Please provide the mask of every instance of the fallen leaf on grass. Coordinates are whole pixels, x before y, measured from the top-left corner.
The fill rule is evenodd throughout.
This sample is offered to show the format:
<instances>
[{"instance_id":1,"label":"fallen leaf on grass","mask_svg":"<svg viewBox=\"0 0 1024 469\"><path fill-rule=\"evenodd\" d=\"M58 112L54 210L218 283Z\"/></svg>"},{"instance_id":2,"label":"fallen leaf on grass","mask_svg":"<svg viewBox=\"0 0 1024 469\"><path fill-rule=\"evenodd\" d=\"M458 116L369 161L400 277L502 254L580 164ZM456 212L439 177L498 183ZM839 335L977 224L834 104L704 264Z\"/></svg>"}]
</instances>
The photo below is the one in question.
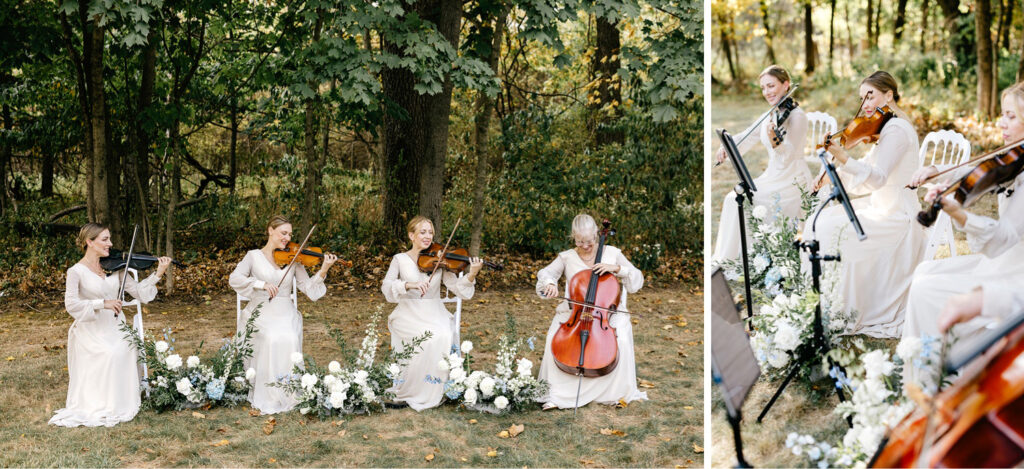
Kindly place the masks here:
<instances>
[{"instance_id":1,"label":"fallen leaf on grass","mask_svg":"<svg viewBox=\"0 0 1024 469\"><path fill-rule=\"evenodd\" d=\"M642 388L653 388L656 386L653 382L642 379L639 379L639 384L638 386Z\"/></svg>"},{"instance_id":2,"label":"fallen leaf on grass","mask_svg":"<svg viewBox=\"0 0 1024 469\"><path fill-rule=\"evenodd\" d=\"M429 462L433 460L435 457L433 453L428 453L424 458L425 460Z\"/></svg>"},{"instance_id":3,"label":"fallen leaf on grass","mask_svg":"<svg viewBox=\"0 0 1024 469\"><path fill-rule=\"evenodd\" d=\"M607 428L604 428L600 429L600 434L610 436L626 436L626 433L620 430Z\"/></svg>"},{"instance_id":4,"label":"fallen leaf on grass","mask_svg":"<svg viewBox=\"0 0 1024 469\"><path fill-rule=\"evenodd\" d=\"M683 406L684 410L692 410L695 408L692 406Z\"/></svg>"},{"instance_id":5,"label":"fallen leaf on grass","mask_svg":"<svg viewBox=\"0 0 1024 469\"><path fill-rule=\"evenodd\" d=\"M199 412L193 410L192 415L195 418L201 419L205 419L206 417L205 415Z\"/></svg>"},{"instance_id":6,"label":"fallen leaf on grass","mask_svg":"<svg viewBox=\"0 0 1024 469\"><path fill-rule=\"evenodd\" d=\"M343 437L346 435L347 431L343 429L343 430L338 431L337 434L339 437Z\"/></svg>"},{"instance_id":7,"label":"fallen leaf on grass","mask_svg":"<svg viewBox=\"0 0 1024 469\"><path fill-rule=\"evenodd\" d=\"M344 424L345 422L342 420L339 420L332 422L332 425L336 426L340 426Z\"/></svg>"},{"instance_id":8,"label":"fallen leaf on grass","mask_svg":"<svg viewBox=\"0 0 1024 469\"><path fill-rule=\"evenodd\" d=\"M15 357L13 356L8 356L7 358L6 356L6 361L11 361L15 360Z\"/></svg>"},{"instance_id":9,"label":"fallen leaf on grass","mask_svg":"<svg viewBox=\"0 0 1024 469\"><path fill-rule=\"evenodd\" d=\"M476 424L478 421L475 419L470 419L469 422L471 424Z\"/></svg>"},{"instance_id":10,"label":"fallen leaf on grass","mask_svg":"<svg viewBox=\"0 0 1024 469\"><path fill-rule=\"evenodd\" d=\"M257 409L250 409L249 411L249 415L253 417L256 417L261 415L261 411Z\"/></svg>"},{"instance_id":11,"label":"fallen leaf on grass","mask_svg":"<svg viewBox=\"0 0 1024 469\"><path fill-rule=\"evenodd\" d=\"M229 440L225 439L223 439L219 441L214 443L211 443L210 446L215 447L220 447L225 446L230 444Z\"/></svg>"},{"instance_id":12,"label":"fallen leaf on grass","mask_svg":"<svg viewBox=\"0 0 1024 469\"><path fill-rule=\"evenodd\" d=\"M468 462L468 459L464 457L463 457L459 459L461 460L459 461L464 462Z\"/></svg>"},{"instance_id":13,"label":"fallen leaf on grass","mask_svg":"<svg viewBox=\"0 0 1024 469\"><path fill-rule=\"evenodd\" d=\"M510 436L509 432L507 430L503 430L496 435L500 438L509 438Z\"/></svg>"},{"instance_id":14,"label":"fallen leaf on grass","mask_svg":"<svg viewBox=\"0 0 1024 469\"><path fill-rule=\"evenodd\" d=\"M362 434L362 438L365 440L368 440L369 439L368 435L364 434L363 436Z\"/></svg>"},{"instance_id":15,"label":"fallen leaf on grass","mask_svg":"<svg viewBox=\"0 0 1024 469\"><path fill-rule=\"evenodd\" d=\"M510 436L514 438L515 437L524 432L525 428L524 424L514 424L509 427L508 431Z\"/></svg>"},{"instance_id":16,"label":"fallen leaf on grass","mask_svg":"<svg viewBox=\"0 0 1024 469\"><path fill-rule=\"evenodd\" d=\"M628 402L627 402L623 399L620 398L618 402L615 406L617 408L627 408L628 406Z\"/></svg>"},{"instance_id":17,"label":"fallen leaf on grass","mask_svg":"<svg viewBox=\"0 0 1024 469\"><path fill-rule=\"evenodd\" d=\"M488 447L487 457L495 457L499 454L498 453L496 450L496 449Z\"/></svg>"},{"instance_id":18,"label":"fallen leaf on grass","mask_svg":"<svg viewBox=\"0 0 1024 469\"><path fill-rule=\"evenodd\" d=\"M599 452L603 452L607 451L607 449L602 447L598 447L600 448L596 448L595 451Z\"/></svg>"},{"instance_id":19,"label":"fallen leaf on grass","mask_svg":"<svg viewBox=\"0 0 1024 469\"><path fill-rule=\"evenodd\" d=\"M695 443L693 443L693 451L698 454L700 454L704 452L704 449L700 446Z\"/></svg>"},{"instance_id":20,"label":"fallen leaf on grass","mask_svg":"<svg viewBox=\"0 0 1024 469\"><path fill-rule=\"evenodd\" d=\"M269 458L268 461L269 464L273 464L277 462L278 461L274 458Z\"/></svg>"},{"instance_id":21,"label":"fallen leaf on grass","mask_svg":"<svg viewBox=\"0 0 1024 469\"><path fill-rule=\"evenodd\" d=\"M662 327L663 330L669 330L673 328L673 325L671 324L667 324Z\"/></svg>"},{"instance_id":22,"label":"fallen leaf on grass","mask_svg":"<svg viewBox=\"0 0 1024 469\"><path fill-rule=\"evenodd\" d=\"M149 448L145 448L144 451L150 454L155 454L157 453L153 450Z\"/></svg>"},{"instance_id":23,"label":"fallen leaf on grass","mask_svg":"<svg viewBox=\"0 0 1024 469\"><path fill-rule=\"evenodd\" d=\"M228 431L224 428L218 428L216 431L223 434L227 432Z\"/></svg>"},{"instance_id":24,"label":"fallen leaf on grass","mask_svg":"<svg viewBox=\"0 0 1024 469\"><path fill-rule=\"evenodd\" d=\"M271 417L266 420L262 427L263 432L267 435L269 435L273 433L275 429L277 423L275 417Z\"/></svg>"}]
</instances>

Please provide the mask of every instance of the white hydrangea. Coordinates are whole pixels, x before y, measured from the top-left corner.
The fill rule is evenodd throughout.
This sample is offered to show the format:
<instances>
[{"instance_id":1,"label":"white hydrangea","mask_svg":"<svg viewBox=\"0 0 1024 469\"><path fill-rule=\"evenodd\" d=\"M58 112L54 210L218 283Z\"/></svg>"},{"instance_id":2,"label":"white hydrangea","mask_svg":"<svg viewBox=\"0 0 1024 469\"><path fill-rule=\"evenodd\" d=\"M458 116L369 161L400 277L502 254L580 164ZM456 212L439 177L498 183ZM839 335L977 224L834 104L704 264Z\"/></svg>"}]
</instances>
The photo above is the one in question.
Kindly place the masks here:
<instances>
[{"instance_id":1,"label":"white hydrangea","mask_svg":"<svg viewBox=\"0 0 1024 469\"><path fill-rule=\"evenodd\" d=\"M366 386L368 376L368 372L364 370L357 370L353 375L353 381L357 384L362 386Z\"/></svg>"},{"instance_id":2,"label":"white hydrangea","mask_svg":"<svg viewBox=\"0 0 1024 469\"><path fill-rule=\"evenodd\" d=\"M780 352L770 352L767 359L770 365L775 368L781 368L785 366L789 363L790 358L788 353Z\"/></svg>"},{"instance_id":3,"label":"white hydrangea","mask_svg":"<svg viewBox=\"0 0 1024 469\"><path fill-rule=\"evenodd\" d=\"M888 375L894 371L894 364L888 360L888 354L879 348L863 355L862 358L867 380L876 379Z\"/></svg>"},{"instance_id":4,"label":"white hydrangea","mask_svg":"<svg viewBox=\"0 0 1024 469\"><path fill-rule=\"evenodd\" d=\"M183 395L188 396L193 390L193 386L188 378L182 378L176 382L176 387L177 391Z\"/></svg>"},{"instance_id":5,"label":"white hydrangea","mask_svg":"<svg viewBox=\"0 0 1024 469\"><path fill-rule=\"evenodd\" d=\"M290 356L290 359L293 364L298 365L302 364L303 362L303 354L300 352L292 352Z\"/></svg>"},{"instance_id":6,"label":"white hydrangea","mask_svg":"<svg viewBox=\"0 0 1024 469\"><path fill-rule=\"evenodd\" d=\"M466 388L476 388L479 384L482 379L486 376L485 372L478 370L473 371L465 381Z\"/></svg>"},{"instance_id":7,"label":"white hydrangea","mask_svg":"<svg viewBox=\"0 0 1024 469\"><path fill-rule=\"evenodd\" d=\"M342 392L343 393L336 392L332 392L328 399L330 403L333 408L343 408L346 397L346 394Z\"/></svg>"},{"instance_id":8,"label":"white hydrangea","mask_svg":"<svg viewBox=\"0 0 1024 469\"><path fill-rule=\"evenodd\" d=\"M533 363L528 359L524 358L517 361L517 371L519 375L524 376L530 376L531 374Z\"/></svg>"},{"instance_id":9,"label":"white hydrangea","mask_svg":"<svg viewBox=\"0 0 1024 469\"><path fill-rule=\"evenodd\" d=\"M189 356L186 363L187 363L188 368L194 368L200 365L200 361L199 357L192 355L194 356Z\"/></svg>"},{"instance_id":10,"label":"white hydrangea","mask_svg":"<svg viewBox=\"0 0 1024 469\"><path fill-rule=\"evenodd\" d=\"M467 353L467 354L471 352L473 348L473 345L471 341L463 341L461 344L461 349L462 353Z\"/></svg>"},{"instance_id":11,"label":"white hydrangea","mask_svg":"<svg viewBox=\"0 0 1024 469\"><path fill-rule=\"evenodd\" d=\"M331 361L328 365L328 369L330 373L339 373L341 370L341 366L339 362L335 361Z\"/></svg>"},{"instance_id":12,"label":"white hydrangea","mask_svg":"<svg viewBox=\"0 0 1024 469\"><path fill-rule=\"evenodd\" d=\"M251 382L255 377L256 373L254 368L251 367L246 370L245 377L245 379Z\"/></svg>"},{"instance_id":13,"label":"white hydrangea","mask_svg":"<svg viewBox=\"0 0 1024 469\"><path fill-rule=\"evenodd\" d=\"M161 353L163 353L167 351L169 347L168 343L164 341L157 341L154 345L156 352Z\"/></svg>"},{"instance_id":14,"label":"white hydrangea","mask_svg":"<svg viewBox=\"0 0 1024 469\"><path fill-rule=\"evenodd\" d=\"M337 393L346 394L350 387L350 383L342 380L338 380L330 384L330 391L333 393Z\"/></svg>"},{"instance_id":15,"label":"white hydrangea","mask_svg":"<svg viewBox=\"0 0 1024 469\"><path fill-rule=\"evenodd\" d=\"M448 358L442 358L438 363L437 365L440 370L448 370L450 365L447 359Z\"/></svg>"},{"instance_id":16,"label":"white hydrangea","mask_svg":"<svg viewBox=\"0 0 1024 469\"><path fill-rule=\"evenodd\" d=\"M920 337L912 336L907 336L902 339L898 345L896 351L897 355L902 359L905 364L911 364L921 353L923 349L923 344Z\"/></svg>"},{"instance_id":17,"label":"white hydrangea","mask_svg":"<svg viewBox=\"0 0 1024 469\"><path fill-rule=\"evenodd\" d=\"M172 354L165 359L165 362L169 370L175 370L182 366L182 361L181 357L177 354Z\"/></svg>"},{"instance_id":18,"label":"white hydrangea","mask_svg":"<svg viewBox=\"0 0 1024 469\"><path fill-rule=\"evenodd\" d=\"M776 323L776 330L774 342L780 350L789 351L795 350L800 345L800 334L798 329L788 320L781 320Z\"/></svg>"},{"instance_id":19,"label":"white hydrangea","mask_svg":"<svg viewBox=\"0 0 1024 469\"><path fill-rule=\"evenodd\" d=\"M164 376L159 376L156 381L156 385L159 387L166 388L168 384L168 379Z\"/></svg>"},{"instance_id":20,"label":"white hydrangea","mask_svg":"<svg viewBox=\"0 0 1024 469\"><path fill-rule=\"evenodd\" d=\"M334 376L329 374L323 377L323 382L326 387L331 388L332 384L336 382L337 378Z\"/></svg>"},{"instance_id":21,"label":"white hydrangea","mask_svg":"<svg viewBox=\"0 0 1024 469\"><path fill-rule=\"evenodd\" d=\"M752 264L757 272L761 272L765 270L769 265L770 261L767 257L761 256L756 256L753 260Z\"/></svg>"},{"instance_id":22,"label":"white hydrangea","mask_svg":"<svg viewBox=\"0 0 1024 469\"><path fill-rule=\"evenodd\" d=\"M301 383L302 387L308 390L312 389L318 381L317 376L308 373L303 375L301 379Z\"/></svg>"},{"instance_id":23,"label":"white hydrangea","mask_svg":"<svg viewBox=\"0 0 1024 469\"><path fill-rule=\"evenodd\" d=\"M373 389L368 387L364 387L363 389L362 387L363 393L363 397L365 401L370 402L374 401L376 399L376 395Z\"/></svg>"},{"instance_id":24,"label":"white hydrangea","mask_svg":"<svg viewBox=\"0 0 1024 469\"><path fill-rule=\"evenodd\" d=\"M491 397L494 393L495 381L489 376L481 379L479 386L482 393L484 397Z\"/></svg>"},{"instance_id":25,"label":"white hydrangea","mask_svg":"<svg viewBox=\"0 0 1024 469\"><path fill-rule=\"evenodd\" d=\"M450 371L449 378L457 383L460 383L465 380L467 376L465 370L462 368L455 368Z\"/></svg>"},{"instance_id":26,"label":"white hydrangea","mask_svg":"<svg viewBox=\"0 0 1024 469\"><path fill-rule=\"evenodd\" d=\"M464 396L465 403L468 405L474 405L477 401L478 395L475 389L470 388L465 391Z\"/></svg>"},{"instance_id":27,"label":"white hydrangea","mask_svg":"<svg viewBox=\"0 0 1024 469\"><path fill-rule=\"evenodd\" d=\"M499 396L494 400L494 404L497 409L501 410L505 409L508 405L509 403L508 399L504 396Z\"/></svg>"},{"instance_id":28,"label":"white hydrangea","mask_svg":"<svg viewBox=\"0 0 1024 469\"><path fill-rule=\"evenodd\" d=\"M388 373L392 376L396 377L400 374L401 370L398 364L396 363L391 363L387 368Z\"/></svg>"},{"instance_id":29,"label":"white hydrangea","mask_svg":"<svg viewBox=\"0 0 1024 469\"><path fill-rule=\"evenodd\" d=\"M464 362L463 358L454 352L453 354L449 355L448 359L450 368L454 369L455 368L459 368L463 366Z\"/></svg>"},{"instance_id":30,"label":"white hydrangea","mask_svg":"<svg viewBox=\"0 0 1024 469\"><path fill-rule=\"evenodd\" d=\"M768 210L764 205L756 205L752 211L753 217L759 220L763 219L767 216Z\"/></svg>"}]
</instances>

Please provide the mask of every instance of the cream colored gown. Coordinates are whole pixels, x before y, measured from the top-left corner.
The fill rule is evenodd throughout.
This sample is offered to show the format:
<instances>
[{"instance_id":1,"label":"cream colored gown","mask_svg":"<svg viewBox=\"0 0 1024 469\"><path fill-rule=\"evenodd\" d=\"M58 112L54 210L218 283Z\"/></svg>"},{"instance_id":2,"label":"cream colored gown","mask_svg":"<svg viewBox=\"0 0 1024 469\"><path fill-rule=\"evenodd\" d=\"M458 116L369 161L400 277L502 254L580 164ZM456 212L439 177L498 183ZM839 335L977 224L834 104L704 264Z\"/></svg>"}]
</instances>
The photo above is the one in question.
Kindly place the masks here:
<instances>
[{"instance_id":1,"label":"cream colored gown","mask_svg":"<svg viewBox=\"0 0 1024 469\"><path fill-rule=\"evenodd\" d=\"M967 234L968 245L975 254L928 261L921 264L914 273L907 307L907 322L902 336L938 336L937 318L946 301L953 295L968 292L978 286L984 286L984 310L982 316L952 328L960 340L965 340L993 322L993 317L1006 316L1019 311L1007 311L1001 314L985 311L1013 309L1009 292L999 293L989 288L990 283L1010 286L1019 291L1024 285L1024 175L1020 175L1012 182L1013 195L1007 196L1005 192L998 196L999 221L969 212L966 224L961 226L954 221L954 226Z\"/></svg>"},{"instance_id":2,"label":"cream colored gown","mask_svg":"<svg viewBox=\"0 0 1024 469\"><path fill-rule=\"evenodd\" d=\"M605 404L615 404L621 399L630 402L637 400L647 400L646 393L639 391L637 386L635 358L631 320L626 314L613 314L609 324L616 329L619 358L616 367L610 374L594 378L583 377L579 395L579 407L594 402ZM568 320L571 312L569 304L563 300L557 308L545 341L545 350L538 377L550 383L549 394L542 399L544 403L550 403L562 408L573 408L576 402L578 377L567 373L558 368L552 356L551 342L560 325ZM559 253L554 261L537 273L536 293L543 298L542 291L549 284L558 285L558 280L564 277L566 285L563 296L568 297L568 283L578 272L589 269L573 248ZM621 295L618 310L628 311L627 298L629 293L636 293L643 285L643 273L629 262L619 249L612 246L604 246L601 263L621 266L621 270L615 274L621 283Z\"/></svg>"},{"instance_id":3,"label":"cream colored gown","mask_svg":"<svg viewBox=\"0 0 1024 469\"><path fill-rule=\"evenodd\" d=\"M302 318L289 297L292 275L296 279L298 289L306 294L311 301L316 301L327 292L322 276L316 275L310 277L303 266L297 263L281 282L284 270L268 260L261 250L257 249L248 252L229 277L229 284L236 292L250 300L236 320L237 330L242 332L252 312L259 306L261 312L255 323L257 329L252 338L253 355L244 366L254 368L256 373L249 397L250 404L264 414L272 414L291 410L297 402L282 389L268 386L280 377L291 374L293 366L290 356L294 352L302 352L303 328ZM263 287L268 283L280 286L280 291L271 301Z\"/></svg>"},{"instance_id":4,"label":"cream colored gown","mask_svg":"<svg viewBox=\"0 0 1024 469\"><path fill-rule=\"evenodd\" d=\"M802 219L800 189L807 191L810 184L811 176L803 154L808 126L807 114L799 106L792 111L783 128L787 130L783 142L773 149L768 132L770 118L766 119L757 131L756 140L753 134L738 147L741 153L747 153L758 142L766 148L769 156L768 165L762 174L753 180L758 190L754 194L754 206L761 205L769 209L768 223L777 215L774 208L777 203L780 213L790 218L798 220ZM712 259L713 263L736 259L741 256L741 247L735 193L731 191L724 197L719 227ZM747 230L749 247L750 226Z\"/></svg>"},{"instance_id":5,"label":"cream colored gown","mask_svg":"<svg viewBox=\"0 0 1024 469\"><path fill-rule=\"evenodd\" d=\"M860 160L851 159L838 170L845 188L851 196L869 194L853 201L854 209L867 237L864 241L859 241L842 206L835 203L822 211L816 225L816 233L811 232L812 218L805 221L803 240L815 238L820 242L822 255L841 254L841 262L823 262L823 269L838 269L838 283L836 290L844 313L856 313L846 333L868 335L873 337L892 338L900 336L912 273L922 259L926 245L926 236L923 228L915 219L921 206L915 191L904 188L919 167L917 134L912 125L902 118L894 117L885 126L876 145L866 157ZM805 253L803 257L805 271L809 272L810 266ZM818 196L823 197L832 187L827 185Z\"/></svg>"},{"instance_id":6,"label":"cream colored gown","mask_svg":"<svg viewBox=\"0 0 1024 469\"><path fill-rule=\"evenodd\" d=\"M405 344L429 330L432 334L431 338L421 344L421 350L410 359L401 374L399 384L390 390L396 393L395 401L407 403L412 409L419 411L438 406L443 398L443 383L448 379L448 372L437 365L451 351L453 336L452 324L453 316L441 301L440 290L441 282L460 299L471 299L475 291L475 283L448 271L439 270L431 280L427 294L421 296L419 290L406 290L406 282L418 282L428 280L429 274L420 271L416 262L406 252L394 255L381 287L386 301L399 304L388 317L388 327L391 334L392 349L401 350ZM441 383L426 382L428 376L441 379Z\"/></svg>"},{"instance_id":7,"label":"cream colored gown","mask_svg":"<svg viewBox=\"0 0 1024 469\"><path fill-rule=\"evenodd\" d=\"M116 299L124 269L118 274L102 277L78 262L67 270L65 298L66 309L75 320L68 331L68 362L69 384L65 408L58 410L50 420L50 424L67 427L84 426L110 426L133 419L140 407L140 383L137 352L118 327L125 321L125 314L114 315L114 311L103 307L104 299ZM160 280L155 273L137 284L129 275L124 291L144 303L153 300L157 293L156 283Z\"/></svg>"}]
</instances>

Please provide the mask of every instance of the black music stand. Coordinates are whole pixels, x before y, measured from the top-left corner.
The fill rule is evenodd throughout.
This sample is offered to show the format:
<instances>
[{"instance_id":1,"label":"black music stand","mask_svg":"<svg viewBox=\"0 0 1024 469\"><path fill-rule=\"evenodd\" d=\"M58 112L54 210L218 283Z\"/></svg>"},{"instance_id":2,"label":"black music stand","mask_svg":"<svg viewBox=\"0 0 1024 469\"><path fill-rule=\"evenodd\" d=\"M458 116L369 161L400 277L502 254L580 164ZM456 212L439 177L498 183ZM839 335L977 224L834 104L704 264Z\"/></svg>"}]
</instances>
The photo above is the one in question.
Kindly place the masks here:
<instances>
[{"instance_id":1,"label":"black music stand","mask_svg":"<svg viewBox=\"0 0 1024 469\"><path fill-rule=\"evenodd\" d=\"M726 407L728 420L732 428L737 459L737 467L744 468L752 467L743 458L740 424L742 404L760 375L760 369L750 345L745 326L740 318L730 290L721 268L716 268L711 277L712 338L712 379L719 387Z\"/></svg>"},{"instance_id":2,"label":"black music stand","mask_svg":"<svg viewBox=\"0 0 1024 469\"><path fill-rule=\"evenodd\" d=\"M832 163L825 156L827 151L823 150L818 154L833 186L832 192L821 204L815 213L811 226L812 239L808 241L799 241L795 243L802 250L807 250L812 269L812 285L815 292L820 294L821 261L840 261L840 255L819 255L820 246L815 229L817 218L830 201L837 200L842 204L861 242L866 236L855 213L848 195ZM815 308L812 339L800 345L797 350L797 359L792 365L785 379L759 415L757 421L761 422L774 403L805 363L809 362L820 356L826 356L830 368L839 368L839 372L846 373L842 366L837 366L829 356L830 346L824 336L822 321L821 301L820 296ZM833 379L840 402L845 402L845 397L837 375ZM847 422L852 428L852 418L848 417Z\"/></svg>"},{"instance_id":3,"label":"black music stand","mask_svg":"<svg viewBox=\"0 0 1024 469\"><path fill-rule=\"evenodd\" d=\"M753 194L757 189L754 182L731 135L724 129L716 130L723 147L740 181L733 189L738 209L738 217L740 232L742 262L744 274L745 304L747 311L747 320L753 316L752 298L750 281L748 251L746 234L744 204L744 198L748 199L752 207L754 203Z\"/></svg>"}]
</instances>

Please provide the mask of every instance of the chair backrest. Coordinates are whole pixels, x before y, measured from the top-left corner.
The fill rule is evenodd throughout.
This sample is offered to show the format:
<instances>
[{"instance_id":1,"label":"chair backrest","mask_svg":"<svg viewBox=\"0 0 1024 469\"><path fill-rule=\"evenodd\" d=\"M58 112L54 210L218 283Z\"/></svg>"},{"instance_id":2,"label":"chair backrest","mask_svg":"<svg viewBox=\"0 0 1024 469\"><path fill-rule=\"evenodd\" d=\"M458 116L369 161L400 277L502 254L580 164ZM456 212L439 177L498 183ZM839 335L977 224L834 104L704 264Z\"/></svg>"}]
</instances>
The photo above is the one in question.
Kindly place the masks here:
<instances>
[{"instance_id":1,"label":"chair backrest","mask_svg":"<svg viewBox=\"0 0 1024 469\"><path fill-rule=\"evenodd\" d=\"M462 300L460 297L453 295L451 291L445 287L444 290L444 294L441 299L443 303L455 303L456 306L452 321L453 345L461 357L460 343L461 344L460 334L461 324L461 316ZM463 271L462 273L459 273L459 278L461 278L465 275ZM443 281L441 286L444 286Z\"/></svg>"},{"instance_id":2,"label":"chair backrest","mask_svg":"<svg viewBox=\"0 0 1024 469\"><path fill-rule=\"evenodd\" d=\"M807 113L808 125L808 134L805 146L804 154L809 155L813 154L815 146L821 143L826 133L835 133L838 129L838 125L836 119L830 115L823 112L814 111Z\"/></svg>"},{"instance_id":3,"label":"chair backrest","mask_svg":"<svg viewBox=\"0 0 1024 469\"><path fill-rule=\"evenodd\" d=\"M920 146L919 155L919 160L922 167L929 165L944 166L955 165L967 160L970 156L971 148L969 141L960 133L950 130L941 130L928 133Z\"/></svg>"}]
</instances>

